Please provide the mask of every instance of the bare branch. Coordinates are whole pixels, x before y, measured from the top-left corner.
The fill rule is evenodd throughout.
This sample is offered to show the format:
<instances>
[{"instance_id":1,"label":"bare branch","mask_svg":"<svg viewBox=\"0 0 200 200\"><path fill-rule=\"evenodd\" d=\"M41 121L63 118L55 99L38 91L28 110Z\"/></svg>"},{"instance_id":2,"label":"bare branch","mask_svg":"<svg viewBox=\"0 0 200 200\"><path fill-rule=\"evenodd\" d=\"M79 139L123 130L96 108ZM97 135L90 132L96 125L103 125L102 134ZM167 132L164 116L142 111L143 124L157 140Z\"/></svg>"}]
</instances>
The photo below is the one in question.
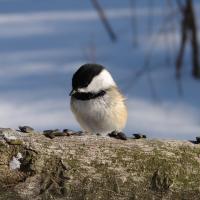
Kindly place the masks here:
<instances>
[{"instance_id":1,"label":"bare branch","mask_svg":"<svg viewBox=\"0 0 200 200\"><path fill-rule=\"evenodd\" d=\"M182 66L183 59L183 55L185 48L186 43L190 38L190 41L192 49L192 74L194 78L200 78L200 69L199 54L199 50L197 33L196 18L194 12L193 5L193 1L191 0L186 0L183 9L182 13L181 32L181 43L179 52L177 57L176 64L176 77L179 78L180 78L180 74Z\"/></svg>"},{"instance_id":2,"label":"bare branch","mask_svg":"<svg viewBox=\"0 0 200 200\"><path fill-rule=\"evenodd\" d=\"M91 1L93 5L97 11L100 18L104 26L110 37L112 41L116 41L117 39L117 37L112 28L110 24L107 19L107 18L103 9L100 5L98 1L99 0L91 0Z\"/></svg>"}]
</instances>

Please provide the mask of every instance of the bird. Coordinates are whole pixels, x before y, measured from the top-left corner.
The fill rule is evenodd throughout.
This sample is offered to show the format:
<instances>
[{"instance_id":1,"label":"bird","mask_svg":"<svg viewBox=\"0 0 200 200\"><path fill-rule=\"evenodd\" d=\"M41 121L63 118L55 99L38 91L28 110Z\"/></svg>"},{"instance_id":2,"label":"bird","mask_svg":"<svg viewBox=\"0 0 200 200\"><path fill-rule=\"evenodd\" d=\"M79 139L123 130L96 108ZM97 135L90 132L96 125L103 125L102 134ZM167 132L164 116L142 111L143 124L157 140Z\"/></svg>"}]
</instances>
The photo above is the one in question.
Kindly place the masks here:
<instances>
[{"instance_id":1,"label":"bird","mask_svg":"<svg viewBox=\"0 0 200 200\"><path fill-rule=\"evenodd\" d=\"M122 131L126 124L128 115L126 106L125 102L125 98L120 91L110 72L103 66L99 64L92 63L88 63L83 65L73 74L72 81L72 89L70 93L71 98L70 102L71 110L79 124L84 131L105 136L106 135L110 134L111 137L118 137L122 136L122 138L117 138L122 140L125 136Z\"/></svg>"}]
</instances>

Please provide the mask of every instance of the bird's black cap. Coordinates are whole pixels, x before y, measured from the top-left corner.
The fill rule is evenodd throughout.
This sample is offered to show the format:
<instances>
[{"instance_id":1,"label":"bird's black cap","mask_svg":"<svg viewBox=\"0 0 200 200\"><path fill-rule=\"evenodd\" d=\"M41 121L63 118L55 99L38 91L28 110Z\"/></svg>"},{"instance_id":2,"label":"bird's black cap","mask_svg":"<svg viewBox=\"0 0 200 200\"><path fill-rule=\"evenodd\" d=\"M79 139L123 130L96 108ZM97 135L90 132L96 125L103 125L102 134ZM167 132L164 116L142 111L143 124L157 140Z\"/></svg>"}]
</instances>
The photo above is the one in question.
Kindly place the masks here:
<instances>
[{"instance_id":1,"label":"bird's black cap","mask_svg":"<svg viewBox=\"0 0 200 200\"><path fill-rule=\"evenodd\" d=\"M72 88L75 90L79 88L83 88L88 86L94 77L98 75L104 68L102 65L96 64L84 64L77 70L73 76L72 81Z\"/></svg>"}]
</instances>

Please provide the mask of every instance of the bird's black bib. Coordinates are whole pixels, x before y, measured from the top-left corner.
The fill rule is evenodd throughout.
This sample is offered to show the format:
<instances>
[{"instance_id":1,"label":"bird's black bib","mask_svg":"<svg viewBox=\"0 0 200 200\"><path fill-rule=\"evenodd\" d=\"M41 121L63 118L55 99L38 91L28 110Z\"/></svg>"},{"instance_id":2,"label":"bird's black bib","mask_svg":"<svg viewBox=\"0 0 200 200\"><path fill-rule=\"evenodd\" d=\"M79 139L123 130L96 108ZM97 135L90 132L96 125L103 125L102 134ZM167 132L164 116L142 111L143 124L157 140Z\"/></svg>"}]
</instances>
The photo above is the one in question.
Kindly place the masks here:
<instances>
[{"instance_id":1,"label":"bird's black bib","mask_svg":"<svg viewBox=\"0 0 200 200\"><path fill-rule=\"evenodd\" d=\"M89 100L104 96L106 93L106 92L102 90L103 91L97 92L99 93L94 93L89 92L87 93L81 92L77 92L71 96L73 96L73 97L79 100L84 100L82 101L87 100Z\"/></svg>"}]
</instances>

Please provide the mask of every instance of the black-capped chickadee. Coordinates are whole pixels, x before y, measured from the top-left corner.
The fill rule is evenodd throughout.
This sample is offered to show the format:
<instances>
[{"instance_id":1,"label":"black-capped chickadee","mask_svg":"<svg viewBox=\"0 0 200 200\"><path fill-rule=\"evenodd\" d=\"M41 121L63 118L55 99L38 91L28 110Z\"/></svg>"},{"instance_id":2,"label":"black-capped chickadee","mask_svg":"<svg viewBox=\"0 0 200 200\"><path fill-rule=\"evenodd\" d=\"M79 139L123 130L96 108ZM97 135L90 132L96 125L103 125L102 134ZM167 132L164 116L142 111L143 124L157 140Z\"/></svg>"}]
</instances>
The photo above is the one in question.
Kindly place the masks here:
<instances>
[{"instance_id":1,"label":"black-capped chickadee","mask_svg":"<svg viewBox=\"0 0 200 200\"><path fill-rule=\"evenodd\" d=\"M125 100L124 96L120 93L118 88L110 73L102 66L98 64L85 64L78 69L73 76L72 81L72 90L70 94L71 98L71 109L80 125L85 131L97 134L105 135L114 131L117 132L121 132L125 125L127 120L127 109L125 104Z\"/></svg>"}]
</instances>

